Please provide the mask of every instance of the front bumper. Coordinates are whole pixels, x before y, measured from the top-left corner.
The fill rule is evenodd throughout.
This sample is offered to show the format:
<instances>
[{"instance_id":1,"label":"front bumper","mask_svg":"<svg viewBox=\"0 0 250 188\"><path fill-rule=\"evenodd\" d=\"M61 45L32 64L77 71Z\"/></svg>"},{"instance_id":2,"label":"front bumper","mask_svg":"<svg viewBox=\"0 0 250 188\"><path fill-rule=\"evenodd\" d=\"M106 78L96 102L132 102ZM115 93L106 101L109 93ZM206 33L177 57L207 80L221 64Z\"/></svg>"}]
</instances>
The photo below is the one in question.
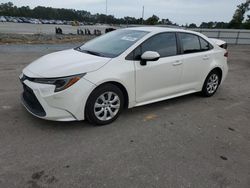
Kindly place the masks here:
<instances>
[{"instance_id":1,"label":"front bumper","mask_svg":"<svg viewBox=\"0 0 250 188\"><path fill-rule=\"evenodd\" d=\"M44 109L34 94L33 90L28 87L27 85L23 84L23 92L21 96L22 101L23 105L27 108L27 110L33 113L34 115L42 117L46 116L46 113Z\"/></svg>"},{"instance_id":2,"label":"front bumper","mask_svg":"<svg viewBox=\"0 0 250 188\"><path fill-rule=\"evenodd\" d=\"M22 103L29 112L35 116L44 119L56 121L66 121L83 120L85 119L84 114L85 105L89 95L96 86L83 78L69 88L60 92L54 92L55 86L52 85L36 83L28 80L27 79L22 82L24 89L23 93L21 97Z\"/></svg>"}]
</instances>

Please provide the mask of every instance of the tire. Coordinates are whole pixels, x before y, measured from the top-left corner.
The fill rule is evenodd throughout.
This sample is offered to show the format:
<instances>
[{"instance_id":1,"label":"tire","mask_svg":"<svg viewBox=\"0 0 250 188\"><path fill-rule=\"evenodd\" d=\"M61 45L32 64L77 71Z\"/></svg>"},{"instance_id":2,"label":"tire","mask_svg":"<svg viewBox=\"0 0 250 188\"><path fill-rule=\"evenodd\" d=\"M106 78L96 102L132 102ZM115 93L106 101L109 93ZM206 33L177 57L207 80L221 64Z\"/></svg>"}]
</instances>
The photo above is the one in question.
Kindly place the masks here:
<instances>
[{"instance_id":1,"label":"tire","mask_svg":"<svg viewBox=\"0 0 250 188\"><path fill-rule=\"evenodd\" d=\"M207 77L203 85L203 87L201 92L202 96L206 97L210 97L214 95L216 92L220 84L221 79L221 75L218 70L214 70L210 72Z\"/></svg>"},{"instance_id":2,"label":"tire","mask_svg":"<svg viewBox=\"0 0 250 188\"><path fill-rule=\"evenodd\" d=\"M122 111L124 107L124 97L122 91L116 86L112 84L106 84L98 87L91 93L87 101L85 109L85 115L87 120L91 123L98 126L109 124L116 120Z\"/></svg>"}]
</instances>

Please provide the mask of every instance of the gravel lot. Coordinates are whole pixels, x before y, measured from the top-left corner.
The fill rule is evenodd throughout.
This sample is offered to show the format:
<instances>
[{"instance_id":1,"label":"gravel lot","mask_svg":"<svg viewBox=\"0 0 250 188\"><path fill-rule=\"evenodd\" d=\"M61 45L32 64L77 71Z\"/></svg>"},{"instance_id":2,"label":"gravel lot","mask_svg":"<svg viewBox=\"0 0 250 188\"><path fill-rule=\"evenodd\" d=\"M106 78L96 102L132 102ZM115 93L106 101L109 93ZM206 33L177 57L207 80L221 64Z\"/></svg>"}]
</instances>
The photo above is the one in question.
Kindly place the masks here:
<instances>
[{"instance_id":1,"label":"gravel lot","mask_svg":"<svg viewBox=\"0 0 250 188\"><path fill-rule=\"evenodd\" d=\"M0 45L0 171L0 187L6 188L19 187L30 187L34 188L47 187L121 187L128 188L132 187L203 188L250 188L250 182L250 50L250 46L229 46L230 58L229 63L230 69L228 77L215 96L211 98L203 98L195 94L128 110L124 112L116 122L110 125L102 127L94 127L85 122L74 122L66 123L41 120L30 115L20 104L19 96L22 90L18 77L22 69L29 63L39 57L50 52L73 47L78 44L62 44L58 45Z\"/></svg>"},{"instance_id":2,"label":"gravel lot","mask_svg":"<svg viewBox=\"0 0 250 188\"><path fill-rule=\"evenodd\" d=\"M111 26L101 25L91 25L77 26L65 25L45 24L37 24L21 23L1 22L0 23L0 35L1 33L16 34L35 34L39 33L46 34L55 34L55 27L60 27L63 31L64 34L68 34L70 33L75 34L77 33L77 29L80 28L84 30L85 28L90 30L93 33L94 30L97 29L104 33L106 28Z\"/></svg>"}]
</instances>

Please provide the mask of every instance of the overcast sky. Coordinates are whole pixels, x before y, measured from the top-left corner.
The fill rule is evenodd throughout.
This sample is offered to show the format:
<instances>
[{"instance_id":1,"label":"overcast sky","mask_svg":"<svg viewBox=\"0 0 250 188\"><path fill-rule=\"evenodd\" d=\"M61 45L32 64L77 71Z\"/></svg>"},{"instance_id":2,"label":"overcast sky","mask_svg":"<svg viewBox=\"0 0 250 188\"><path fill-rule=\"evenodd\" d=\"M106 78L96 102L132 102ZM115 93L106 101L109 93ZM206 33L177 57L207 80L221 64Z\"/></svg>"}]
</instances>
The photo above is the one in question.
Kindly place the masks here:
<instances>
[{"instance_id":1,"label":"overcast sky","mask_svg":"<svg viewBox=\"0 0 250 188\"><path fill-rule=\"evenodd\" d=\"M145 5L145 14L144 18L150 17L154 14L162 18L169 18L170 20L179 24L194 23L199 24L203 21L207 22L210 21L223 21L227 22L230 21L235 10L237 5L246 1L244 0L122 0L108 0L108 13L117 17L132 16L138 18L140 18L142 14L142 6ZM92 13L105 13L105 4L106 0L0 0L1 4L2 3L10 1L19 6L25 6L27 5L33 8L38 5L59 8L72 8L80 10L86 10Z\"/></svg>"}]
</instances>

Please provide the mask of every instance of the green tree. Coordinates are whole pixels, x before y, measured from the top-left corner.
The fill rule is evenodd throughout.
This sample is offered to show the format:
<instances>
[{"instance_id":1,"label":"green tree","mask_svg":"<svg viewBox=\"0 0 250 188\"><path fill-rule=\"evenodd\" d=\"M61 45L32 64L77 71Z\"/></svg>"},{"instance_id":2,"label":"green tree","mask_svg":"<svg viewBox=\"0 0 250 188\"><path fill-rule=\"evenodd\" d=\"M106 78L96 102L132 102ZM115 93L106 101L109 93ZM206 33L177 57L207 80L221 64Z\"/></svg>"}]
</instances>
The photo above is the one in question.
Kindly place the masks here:
<instances>
[{"instance_id":1,"label":"green tree","mask_svg":"<svg viewBox=\"0 0 250 188\"><path fill-rule=\"evenodd\" d=\"M228 28L228 23L222 22L218 22L215 24L215 28L221 28L219 29Z\"/></svg>"},{"instance_id":2,"label":"green tree","mask_svg":"<svg viewBox=\"0 0 250 188\"><path fill-rule=\"evenodd\" d=\"M229 24L229 28L242 28L242 22L243 24L245 14L249 9L250 0L245 1L247 2L241 4L236 7L238 7L235 12L232 19Z\"/></svg>"},{"instance_id":3,"label":"green tree","mask_svg":"<svg viewBox=\"0 0 250 188\"><path fill-rule=\"evenodd\" d=\"M168 19L162 19L160 22L160 24L171 25L173 25L173 22Z\"/></svg>"},{"instance_id":4,"label":"green tree","mask_svg":"<svg viewBox=\"0 0 250 188\"><path fill-rule=\"evenodd\" d=\"M0 15L4 15L8 16L13 14L13 3L11 2L7 2L9 3L2 3L0 6Z\"/></svg>"},{"instance_id":5,"label":"green tree","mask_svg":"<svg viewBox=\"0 0 250 188\"><path fill-rule=\"evenodd\" d=\"M61 20L75 21L79 21L87 23L97 23L120 24L141 24L143 21L142 18L137 19L137 18L132 17L116 18L112 15L98 14L92 14L89 12L82 10L67 9L61 8L57 8L38 6L32 9L28 6L16 7L13 3L9 2L7 3L1 3L0 6L0 15L6 16L27 17L40 19ZM159 23L159 19L160 18L155 15L153 15L153 16L147 19L144 23L151 25L154 25ZM163 19L165 23L161 22L164 24L172 25L172 22L168 19Z\"/></svg>"},{"instance_id":6,"label":"green tree","mask_svg":"<svg viewBox=\"0 0 250 188\"><path fill-rule=\"evenodd\" d=\"M197 25L195 23L191 23L188 27L189 28L197 28Z\"/></svg>"},{"instance_id":7,"label":"green tree","mask_svg":"<svg viewBox=\"0 0 250 188\"><path fill-rule=\"evenodd\" d=\"M160 18L155 15L153 15L147 19L146 22L147 25L154 25L158 24L159 19Z\"/></svg>"},{"instance_id":8,"label":"green tree","mask_svg":"<svg viewBox=\"0 0 250 188\"><path fill-rule=\"evenodd\" d=\"M243 23L243 28L246 29L250 29L250 15L246 16L248 17L245 23Z\"/></svg>"},{"instance_id":9,"label":"green tree","mask_svg":"<svg viewBox=\"0 0 250 188\"><path fill-rule=\"evenodd\" d=\"M216 25L216 23L214 22L202 22L200 26L200 28L214 28Z\"/></svg>"}]
</instances>

